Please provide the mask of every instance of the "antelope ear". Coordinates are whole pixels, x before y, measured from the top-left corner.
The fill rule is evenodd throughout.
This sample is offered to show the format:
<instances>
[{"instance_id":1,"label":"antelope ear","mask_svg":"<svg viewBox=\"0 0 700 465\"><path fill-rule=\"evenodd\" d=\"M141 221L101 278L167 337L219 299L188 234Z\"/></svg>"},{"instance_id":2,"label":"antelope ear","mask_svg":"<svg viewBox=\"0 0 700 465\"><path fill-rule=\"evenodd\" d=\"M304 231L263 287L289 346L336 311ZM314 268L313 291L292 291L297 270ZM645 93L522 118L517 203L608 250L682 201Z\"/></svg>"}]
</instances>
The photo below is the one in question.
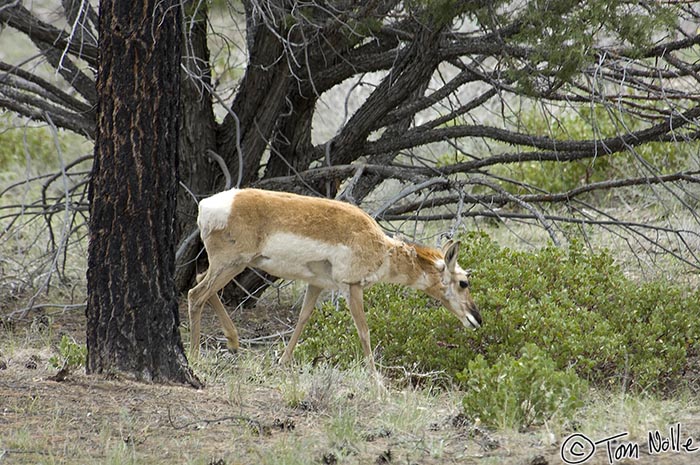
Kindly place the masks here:
<instances>
[{"instance_id":1,"label":"antelope ear","mask_svg":"<svg viewBox=\"0 0 700 465\"><path fill-rule=\"evenodd\" d=\"M449 241L444 247L444 253L446 265L448 270L453 273L455 271L457 263L457 259L459 254L460 241Z\"/></svg>"}]
</instances>

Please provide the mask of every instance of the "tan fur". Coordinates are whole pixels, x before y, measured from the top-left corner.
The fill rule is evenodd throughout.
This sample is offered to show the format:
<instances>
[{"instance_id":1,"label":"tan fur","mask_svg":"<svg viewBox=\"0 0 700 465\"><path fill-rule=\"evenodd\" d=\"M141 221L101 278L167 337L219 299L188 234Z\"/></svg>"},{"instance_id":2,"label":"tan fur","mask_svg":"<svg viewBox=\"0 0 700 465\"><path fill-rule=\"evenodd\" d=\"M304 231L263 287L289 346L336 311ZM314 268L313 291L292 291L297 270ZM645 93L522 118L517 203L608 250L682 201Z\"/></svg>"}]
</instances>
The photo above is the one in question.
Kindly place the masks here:
<instances>
[{"instance_id":1,"label":"tan fur","mask_svg":"<svg viewBox=\"0 0 700 465\"><path fill-rule=\"evenodd\" d=\"M326 199L301 196L292 194L251 189L243 189L236 195L235 204L229 219L229 228L225 233L239 241L241 249L251 253L258 252L262 244L274 232L287 232L330 244L342 244L352 249L352 273L344 278L346 283L358 282L382 264L387 247L387 238L372 218L360 209L347 203Z\"/></svg>"},{"instance_id":2,"label":"tan fur","mask_svg":"<svg viewBox=\"0 0 700 465\"><path fill-rule=\"evenodd\" d=\"M340 288L349 298L349 304L370 368L374 368L368 330L362 306L362 288L379 281L398 283L421 289L438 299L467 326L479 326L481 319L467 288L459 285L469 279L456 263L457 242L448 244L448 264L443 251L387 237L376 222L362 210L352 205L332 200L252 189L242 189L216 195L216 214L209 214L212 202L200 204L199 223L210 266L203 278L188 294L191 335L191 356L196 357L199 350L199 324L204 303L209 302L214 308L223 326L231 349L238 349L238 340L234 325L225 313L216 293L247 266L256 267L283 278L305 280L309 285L296 328L282 358L282 362L290 362L295 344L311 313L322 288ZM220 224L220 212L225 212L230 208L227 224L222 228ZM233 199L229 206L219 202L228 198Z\"/></svg>"}]
</instances>

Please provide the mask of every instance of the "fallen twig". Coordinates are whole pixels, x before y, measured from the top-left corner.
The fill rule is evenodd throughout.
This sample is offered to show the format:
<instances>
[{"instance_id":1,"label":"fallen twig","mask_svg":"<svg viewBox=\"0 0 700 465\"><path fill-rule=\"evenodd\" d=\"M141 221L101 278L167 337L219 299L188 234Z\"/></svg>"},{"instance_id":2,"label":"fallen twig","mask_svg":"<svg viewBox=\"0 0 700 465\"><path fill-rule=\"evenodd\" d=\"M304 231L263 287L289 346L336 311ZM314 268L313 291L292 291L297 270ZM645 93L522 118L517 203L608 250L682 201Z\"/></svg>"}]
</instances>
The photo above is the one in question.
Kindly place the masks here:
<instances>
[{"instance_id":1,"label":"fallen twig","mask_svg":"<svg viewBox=\"0 0 700 465\"><path fill-rule=\"evenodd\" d=\"M222 423L222 422L229 421L243 422L248 426L254 428L258 434L263 434L267 431L269 433L270 427L262 424L262 422L246 416L240 415L233 415L210 419L202 419L196 420L180 425L176 425L172 417L171 407L168 407L168 419L172 428L176 430L181 430L200 425L206 426L206 425Z\"/></svg>"}]
</instances>

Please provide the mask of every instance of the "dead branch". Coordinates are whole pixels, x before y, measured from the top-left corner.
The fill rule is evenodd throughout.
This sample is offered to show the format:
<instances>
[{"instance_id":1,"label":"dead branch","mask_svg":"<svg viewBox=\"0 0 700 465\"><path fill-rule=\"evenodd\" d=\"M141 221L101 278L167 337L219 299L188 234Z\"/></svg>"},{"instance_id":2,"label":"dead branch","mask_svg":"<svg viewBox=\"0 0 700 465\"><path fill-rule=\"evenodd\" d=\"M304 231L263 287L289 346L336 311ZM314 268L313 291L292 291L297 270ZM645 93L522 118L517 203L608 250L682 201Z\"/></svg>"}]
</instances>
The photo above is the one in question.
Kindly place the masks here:
<instances>
[{"instance_id":1,"label":"dead branch","mask_svg":"<svg viewBox=\"0 0 700 465\"><path fill-rule=\"evenodd\" d=\"M176 425L172 417L171 407L168 407L168 420L172 428L176 430L181 430L190 428L196 426L200 428L211 424L217 424L229 421L233 421L242 423L250 427L251 426L255 428L259 435L263 435L265 431L269 431L270 427L265 425L261 422L253 418L241 415L231 415L213 419L200 419L185 423L181 425Z\"/></svg>"},{"instance_id":2,"label":"dead branch","mask_svg":"<svg viewBox=\"0 0 700 465\"><path fill-rule=\"evenodd\" d=\"M51 44L59 50L66 50L72 55L85 61L96 70L97 64L97 46L83 43L71 38L69 34L39 19L17 1L5 0L0 0L0 22L4 23L24 33L33 40Z\"/></svg>"}]
</instances>

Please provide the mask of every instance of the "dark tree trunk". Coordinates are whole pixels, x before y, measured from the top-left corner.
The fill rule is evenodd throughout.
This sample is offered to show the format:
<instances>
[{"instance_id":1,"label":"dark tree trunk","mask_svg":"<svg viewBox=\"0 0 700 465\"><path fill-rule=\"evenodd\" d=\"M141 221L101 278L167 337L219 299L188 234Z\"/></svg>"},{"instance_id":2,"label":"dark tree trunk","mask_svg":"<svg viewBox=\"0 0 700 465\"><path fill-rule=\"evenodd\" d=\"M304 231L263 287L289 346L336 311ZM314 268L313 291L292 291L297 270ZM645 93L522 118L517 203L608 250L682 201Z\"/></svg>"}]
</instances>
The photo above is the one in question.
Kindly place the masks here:
<instances>
[{"instance_id":1,"label":"dark tree trunk","mask_svg":"<svg viewBox=\"0 0 700 465\"><path fill-rule=\"evenodd\" d=\"M247 33L248 44L255 45L250 48L250 63L229 113L218 127L215 123L209 93L195 80L189 79L182 85L183 111L182 160L187 169L182 175L182 180L192 192L198 195L206 195L223 189L225 185L220 168L206 154L210 150L220 155L228 168L234 187L237 183L240 169L242 188L258 177L260 162L277 123L278 116L286 105L285 97L289 81L289 69L285 60L280 60L284 48L279 38L266 27L260 27L251 13ZM202 6L197 4L198 17L194 27L188 32L191 49L184 55L196 57L190 60L182 59L186 67L192 71L194 67L199 67L200 77L206 85L210 82L210 71L201 67L208 66L209 54L206 44L206 27ZM195 270L199 272L206 270L206 263L201 263L198 267L195 261L203 247L198 237L183 246L178 261L176 281L178 292L185 293L193 284ZM226 288L224 295L226 301L236 304L247 299L251 295L258 297L266 287L266 281L260 274L246 270L237 280L245 290L231 282ZM184 238L194 230L197 207L191 204L191 197L181 189L179 198L188 202L178 208L178 226L180 237ZM199 92L203 90L206 95L201 99ZM255 299L246 302L254 305ZM242 159L244 166L238 167Z\"/></svg>"},{"instance_id":2,"label":"dark tree trunk","mask_svg":"<svg viewBox=\"0 0 700 465\"><path fill-rule=\"evenodd\" d=\"M177 164L179 136L179 109L181 21L179 1L142 0L138 5L107 0L100 3L100 62L97 85L99 99L95 157L90 188L90 240L88 254L87 373L123 372L140 380L200 384L189 369L179 333L178 305L174 282L174 224L177 189Z\"/></svg>"},{"instance_id":3,"label":"dark tree trunk","mask_svg":"<svg viewBox=\"0 0 700 465\"><path fill-rule=\"evenodd\" d=\"M218 131L218 151L232 169L232 175L236 178L241 169L241 186L246 186L259 177L260 163L271 139L280 114L284 111L288 111L288 87L290 83L290 65L284 57L284 47L277 34L273 33L266 25L256 25L253 20L247 25L253 29L247 38L251 45L249 63L231 107L231 112L225 118ZM243 163L239 169L241 158Z\"/></svg>"},{"instance_id":4,"label":"dark tree trunk","mask_svg":"<svg viewBox=\"0 0 700 465\"><path fill-rule=\"evenodd\" d=\"M198 211L198 200L221 190L226 186L222 169L212 158L211 153L217 151L216 138L216 123L212 103L210 57L207 45L207 4L196 1L189 1L183 4L185 8L185 27L184 40L186 45L182 51L182 63L183 67L180 94L181 98L180 139L180 179L186 188L181 186L178 191L178 200L176 220L176 233L179 255L176 265L175 280L178 293L185 293L193 286L197 258L203 246L197 234L196 218ZM194 233L195 237L187 243L182 242Z\"/></svg>"},{"instance_id":5,"label":"dark tree trunk","mask_svg":"<svg viewBox=\"0 0 700 465\"><path fill-rule=\"evenodd\" d=\"M231 113L227 115L217 131L218 152L230 167L235 186L240 168L241 178L241 187L248 185L259 177L260 163L272 137L280 114L289 110L287 97L290 80L289 64L283 57L284 49L279 37L266 26L258 24L255 15L248 15L247 42L249 46L250 57L249 64L231 108ZM247 305L254 305L256 300L248 297L259 297L273 278L267 274L246 270L236 279L240 286L232 282L224 289L224 299L234 305L243 302ZM238 166L242 160L242 167Z\"/></svg>"},{"instance_id":6,"label":"dark tree trunk","mask_svg":"<svg viewBox=\"0 0 700 465\"><path fill-rule=\"evenodd\" d=\"M271 147L271 155L265 171L264 177L269 178L290 175L301 170L305 170L318 155L314 149L312 142L311 133L313 116L318 99L314 97L305 97L296 92L288 97L292 105L288 116L279 117L279 126ZM299 193L309 194L307 186L299 185ZM290 94L296 89L292 87Z\"/></svg>"}]
</instances>

